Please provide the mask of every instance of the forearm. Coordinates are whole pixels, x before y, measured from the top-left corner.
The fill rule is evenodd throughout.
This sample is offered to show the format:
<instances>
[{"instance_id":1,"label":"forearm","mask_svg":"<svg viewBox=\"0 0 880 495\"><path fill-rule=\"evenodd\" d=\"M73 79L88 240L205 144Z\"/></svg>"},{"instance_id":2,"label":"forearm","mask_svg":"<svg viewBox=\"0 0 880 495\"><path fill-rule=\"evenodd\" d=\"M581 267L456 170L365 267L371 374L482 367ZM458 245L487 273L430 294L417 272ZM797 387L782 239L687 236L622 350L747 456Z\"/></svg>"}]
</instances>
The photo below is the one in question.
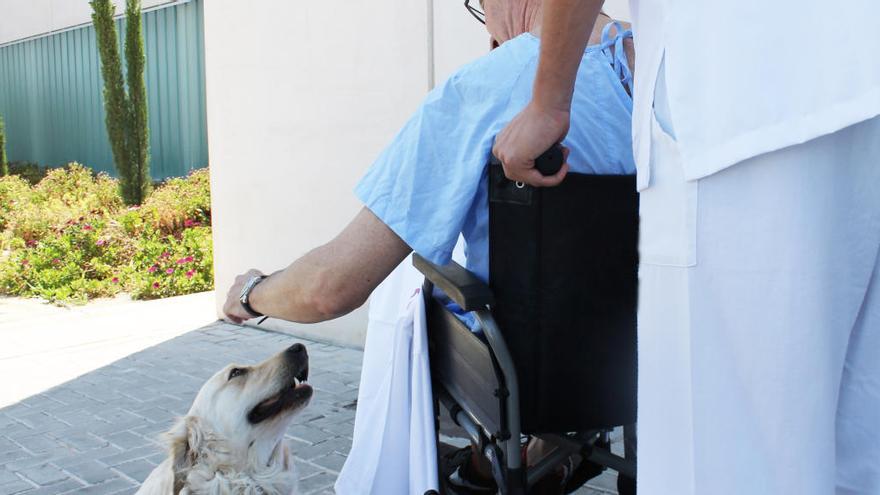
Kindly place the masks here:
<instances>
[{"instance_id":1,"label":"forearm","mask_svg":"<svg viewBox=\"0 0 880 495\"><path fill-rule=\"evenodd\" d=\"M275 318L304 323L312 323L337 318L361 306L375 288L412 250L381 221L365 208L355 218L334 240L309 252L255 287L250 296L250 303L254 310Z\"/></svg>"},{"instance_id":2,"label":"forearm","mask_svg":"<svg viewBox=\"0 0 880 495\"><path fill-rule=\"evenodd\" d=\"M545 0L543 6L543 18L541 32L541 45L539 65L535 81L532 102L539 107L569 112L578 68L591 33L591 29L603 4L603 0Z\"/></svg>"},{"instance_id":3,"label":"forearm","mask_svg":"<svg viewBox=\"0 0 880 495\"><path fill-rule=\"evenodd\" d=\"M253 289L250 296L250 303L254 310L271 317L303 323L314 323L342 316L335 307L332 311L322 305L321 295L330 284L329 275L330 264L325 253L327 245L315 249L295 261L284 269L274 273Z\"/></svg>"}]
</instances>

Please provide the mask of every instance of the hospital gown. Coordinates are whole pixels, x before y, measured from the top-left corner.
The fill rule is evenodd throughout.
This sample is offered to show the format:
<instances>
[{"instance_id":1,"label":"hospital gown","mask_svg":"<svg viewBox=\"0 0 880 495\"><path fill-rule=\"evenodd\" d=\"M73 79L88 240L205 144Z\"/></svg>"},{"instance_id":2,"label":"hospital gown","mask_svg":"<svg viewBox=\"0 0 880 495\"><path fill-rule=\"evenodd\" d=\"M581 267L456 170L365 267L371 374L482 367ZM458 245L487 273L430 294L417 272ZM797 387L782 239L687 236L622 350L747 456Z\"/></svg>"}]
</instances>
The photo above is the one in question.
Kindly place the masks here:
<instances>
[{"instance_id":1,"label":"hospital gown","mask_svg":"<svg viewBox=\"0 0 880 495\"><path fill-rule=\"evenodd\" d=\"M466 242L467 268L484 281L488 281L488 197L487 164L495 137L514 116L523 109L530 99L538 60L539 39L528 33L517 37L460 70L429 94L425 101L372 166L356 188L358 198L417 253L436 264L449 263L457 238L462 234ZM592 174L635 174L631 148L631 99L621 78L628 78L620 42L613 56L609 45L616 40L610 38L606 44L587 47L580 67L572 105L572 126L563 144L571 150L568 160L572 172Z\"/></svg>"},{"instance_id":2,"label":"hospital gown","mask_svg":"<svg viewBox=\"0 0 880 495\"><path fill-rule=\"evenodd\" d=\"M488 281L488 196L487 165L495 135L528 103L539 54L539 40L525 33L465 67L432 92L372 166L355 191L369 209L420 255L437 264L449 263L460 236L465 240L466 266L484 281ZM352 448L335 486L338 495L423 493L437 487L431 388L428 372L422 296L416 291L421 279L407 260L373 293ZM612 38L607 27L601 44L587 47L580 67L572 109L572 127L564 143L571 151L568 161L574 173L631 174L635 171L630 142L631 101L627 89L631 81L621 41L630 34L617 29L620 34Z\"/></svg>"}]
</instances>

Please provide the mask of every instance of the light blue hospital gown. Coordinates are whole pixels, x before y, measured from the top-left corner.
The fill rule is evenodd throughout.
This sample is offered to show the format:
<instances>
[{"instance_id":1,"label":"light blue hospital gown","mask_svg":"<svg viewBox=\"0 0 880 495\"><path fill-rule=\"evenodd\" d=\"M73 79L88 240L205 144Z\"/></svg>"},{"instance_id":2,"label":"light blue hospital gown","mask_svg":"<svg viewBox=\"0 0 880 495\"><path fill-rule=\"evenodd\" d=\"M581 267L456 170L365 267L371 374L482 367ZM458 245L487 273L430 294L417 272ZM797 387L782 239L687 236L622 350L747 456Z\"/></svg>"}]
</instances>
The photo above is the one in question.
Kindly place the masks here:
<instances>
[{"instance_id":1,"label":"light blue hospital gown","mask_svg":"<svg viewBox=\"0 0 880 495\"><path fill-rule=\"evenodd\" d=\"M437 264L448 264L460 233L466 241L467 268L483 280L488 282L488 194L487 165L495 137L530 100L539 54L539 39L527 33L510 40L481 58L465 66L429 94L421 106L374 163L354 190L360 200L418 254ZM632 82L622 46L623 37L632 36L627 30L612 38L608 36L610 25L604 31L602 44L587 46L579 70L572 105L571 128L563 144L571 150L568 160L572 172L595 174L632 174L636 171L631 149L631 120L632 102L626 88Z\"/></svg>"}]
</instances>

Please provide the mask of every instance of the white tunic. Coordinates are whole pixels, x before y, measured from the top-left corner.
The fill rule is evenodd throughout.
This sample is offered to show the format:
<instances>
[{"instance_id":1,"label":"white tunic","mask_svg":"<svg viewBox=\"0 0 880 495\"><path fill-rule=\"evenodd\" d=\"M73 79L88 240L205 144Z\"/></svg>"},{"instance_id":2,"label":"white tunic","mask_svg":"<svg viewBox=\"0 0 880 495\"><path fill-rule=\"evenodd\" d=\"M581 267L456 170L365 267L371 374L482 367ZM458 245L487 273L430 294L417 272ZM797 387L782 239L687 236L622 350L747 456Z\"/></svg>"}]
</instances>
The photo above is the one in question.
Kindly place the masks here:
<instances>
[{"instance_id":1,"label":"white tunic","mask_svg":"<svg viewBox=\"0 0 880 495\"><path fill-rule=\"evenodd\" d=\"M665 53L669 104L685 176L688 181L704 177L731 165L757 155L807 141L880 114L880 2L873 0L851 0L839 2L792 0L744 0L719 2L700 0L630 0L638 65L636 70L633 119L635 157L639 173L639 190L649 186L650 120L657 74Z\"/></svg>"}]
</instances>

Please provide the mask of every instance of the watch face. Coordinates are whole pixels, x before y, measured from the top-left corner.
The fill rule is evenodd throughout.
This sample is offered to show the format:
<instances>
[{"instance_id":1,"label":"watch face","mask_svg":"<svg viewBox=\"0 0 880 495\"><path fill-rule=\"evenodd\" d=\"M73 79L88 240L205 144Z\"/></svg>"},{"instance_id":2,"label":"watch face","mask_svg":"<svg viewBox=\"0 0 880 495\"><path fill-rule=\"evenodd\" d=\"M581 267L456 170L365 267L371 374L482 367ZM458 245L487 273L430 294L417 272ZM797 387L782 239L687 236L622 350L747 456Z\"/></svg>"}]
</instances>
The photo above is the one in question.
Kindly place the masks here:
<instances>
[{"instance_id":1,"label":"watch face","mask_svg":"<svg viewBox=\"0 0 880 495\"><path fill-rule=\"evenodd\" d=\"M240 293L240 299L243 303L247 301L247 296L249 292L255 283L256 279L255 277L251 277L245 284L242 289Z\"/></svg>"}]
</instances>

